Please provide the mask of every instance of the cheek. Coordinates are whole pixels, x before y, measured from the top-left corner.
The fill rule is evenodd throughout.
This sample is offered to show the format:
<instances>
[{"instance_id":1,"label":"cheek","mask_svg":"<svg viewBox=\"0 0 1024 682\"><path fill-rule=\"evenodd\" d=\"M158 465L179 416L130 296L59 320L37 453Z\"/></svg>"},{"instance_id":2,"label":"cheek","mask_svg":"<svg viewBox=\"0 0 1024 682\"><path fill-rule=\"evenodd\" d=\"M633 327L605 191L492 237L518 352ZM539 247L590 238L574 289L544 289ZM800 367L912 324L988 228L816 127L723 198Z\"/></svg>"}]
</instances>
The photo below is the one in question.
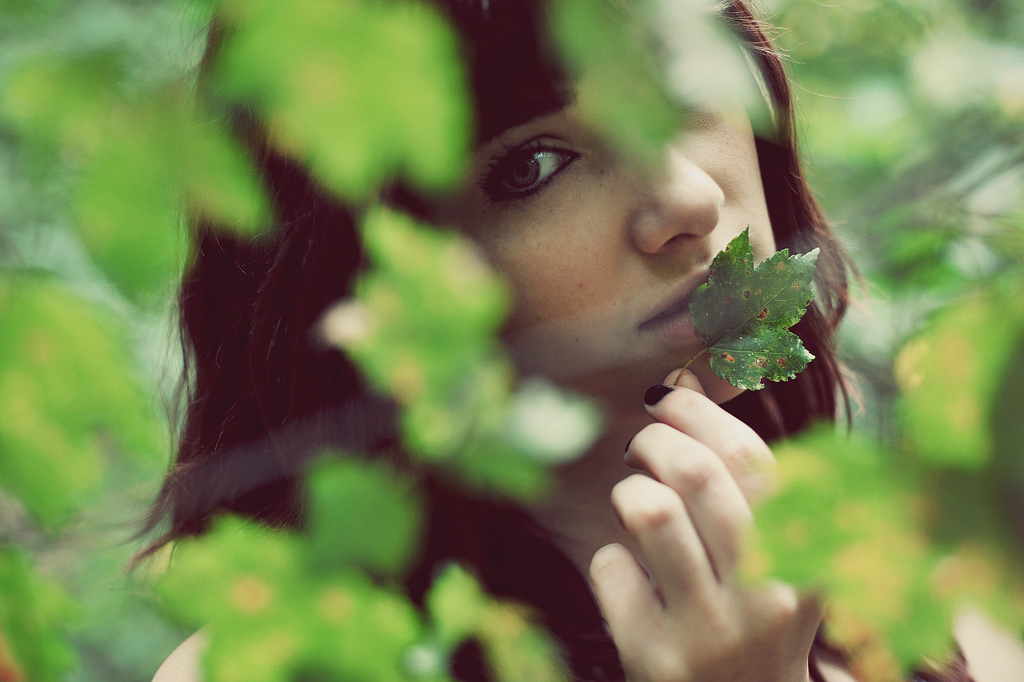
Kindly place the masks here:
<instances>
[{"instance_id":1,"label":"cheek","mask_svg":"<svg viewBox=\"0 0 1024 682\"><path fill-rule=\"evenodd\" d=\"M595 304L595 288L588 272L596 260L584 244L570 251L555 243L536 242L500 250L494 256L495 266L506 275L513 292L514 307L505 327L510 331L575 318Z\"/></svg>"},{"instance_id":2,"label":"cheek","mask_svg":"<svg viewBox=\"0 0 1024 682\"><path fill-rule=\"evenodd\" d=\"M494 266L506 276L513 290L515 306L506 326L511 330L566 321L580 321L594 316L615 302L617 294L615 287L617 273L621 271L623 251L615 217L622 212L620 202L604 193L605 200L594 201L602 195L602 183L593 178L584 177L539 202L517 220L517 216L506 217L490 231L493 236L482 243Z\"/></svg>"}]
</instances>

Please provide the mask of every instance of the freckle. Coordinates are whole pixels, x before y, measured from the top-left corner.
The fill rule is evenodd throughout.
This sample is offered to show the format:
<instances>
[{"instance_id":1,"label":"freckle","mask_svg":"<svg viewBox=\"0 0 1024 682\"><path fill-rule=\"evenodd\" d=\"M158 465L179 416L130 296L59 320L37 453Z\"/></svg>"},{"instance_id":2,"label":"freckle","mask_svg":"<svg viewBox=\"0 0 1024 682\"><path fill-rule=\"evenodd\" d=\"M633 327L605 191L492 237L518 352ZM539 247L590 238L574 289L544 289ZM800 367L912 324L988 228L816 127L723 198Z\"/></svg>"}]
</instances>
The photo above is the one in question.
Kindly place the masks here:
<instances>
[{"instance_id":1,"label":"freckle","mask_svg":"<svg viewBox=\"0 0 1024 682\"><path fill-rule=\"evenodd\" d=\"M579 289L583 289L584 287L583 283L578 283L577 288Z\"/></svg>"}]
</instances>

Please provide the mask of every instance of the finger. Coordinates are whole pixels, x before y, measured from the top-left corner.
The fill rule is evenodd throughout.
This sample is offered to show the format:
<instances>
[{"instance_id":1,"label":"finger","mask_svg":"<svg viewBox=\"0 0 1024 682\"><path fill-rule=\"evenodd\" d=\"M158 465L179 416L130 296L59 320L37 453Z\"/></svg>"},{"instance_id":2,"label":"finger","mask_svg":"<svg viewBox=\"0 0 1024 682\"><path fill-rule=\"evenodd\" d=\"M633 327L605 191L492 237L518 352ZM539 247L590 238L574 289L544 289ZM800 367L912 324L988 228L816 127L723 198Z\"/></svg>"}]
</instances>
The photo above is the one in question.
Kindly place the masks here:
<instances>
[{"instance_id":1,"label":"finger","mask_svg":"<svg viewBox=\"0 0 1024 682\"><path fill-rule=\"evenodd\" d=\"M635 474L617 483L612 491L612 504L624 528L636 538L652 580L658 588L669 610L699 602L709 605L711 596L717 593L718 585L710 559L679 495L668 486L644 475Z\"/></svg>"},{"instance_id":2,"label":"finger","mask_svg":"<svg viewBox=\"0 0 1024 682\"><path fill-rule=\"evenodd\" d=\"M610 544L599 549L592 558L589 571L592 589L599 604L610 632L620 651L634 647L639 649L644 642L649 640L663 617L663 608L646 572L629 550L618 544Z\"/></svg>"},{"instance_id":3,"label":"finger","mask_svg":"<svg viewBox=\"0 0 1024 682\"><path fill-rule=\"evenodd\" d=\"M673 489L682 499L690 515L692 523L708 554L714 571L720 580L727 578L735 568L746 531L751 525L752 513L742 491L722 460L706 446L687 435L665 424L655 423L644 428L634 438L627 451L627 457L632 464L644 468L658 480Z\"/></svg>"},{"instance_id":4,"label":"finger","mask_svg":"<svg viewBox=\"0 0 1024 682\"><path fill-rule=\"evenodd\" d=\"M705 445L721 457L749 500L765 488L764 469L774 461L766 444L749 426L724 410L700 392L689 388L660 386L650 388L644 398L648 411L654 419L687 434Z\"/></svg>"},{"instance_id":5,"label":"finger","mask_svg":"<svg viewBox=\"0 0 1024 682\"><path fill-rule=\"evenodd\" d=\"M695 391L703 395L707 395L698 377L692 371L688 370L676 370L669 374L664 381L664 385L675 387L684 387Z\"/></svg>"},{"instance_id":6,"label":"finger","mask_svg":"<svg viewBox=\"0 0 1024 682\"><path fill-rule=\"evenodd\" d=\"M753 589L742 589L742 604L741 609L747 622L759 624L762 632L771 634L774 641L787 650L792 650L798 647L806 647L808 652L821 620L822 608L818 596L813 593L800 593L791 585L778 581L771 581Z\"/></svg>"}]
</instances>

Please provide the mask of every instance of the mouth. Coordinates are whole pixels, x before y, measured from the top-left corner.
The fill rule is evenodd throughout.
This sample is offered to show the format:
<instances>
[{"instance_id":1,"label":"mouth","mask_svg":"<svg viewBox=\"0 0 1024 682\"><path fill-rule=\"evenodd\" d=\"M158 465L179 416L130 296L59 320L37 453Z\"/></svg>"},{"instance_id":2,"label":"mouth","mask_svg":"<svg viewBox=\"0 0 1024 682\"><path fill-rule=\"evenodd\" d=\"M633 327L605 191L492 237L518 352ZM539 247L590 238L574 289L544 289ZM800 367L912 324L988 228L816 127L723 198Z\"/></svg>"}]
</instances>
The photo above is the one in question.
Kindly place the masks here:
<instances>
[{"instance_id":1,"label":"mouth","mask_svg":"<svg viewBox=\"0 0 1024 682\"><path fill-rule=\"evenodd\" d=\"M709 275L705 272L701 276L690 280L665 303L660 307L659 311L638 325L639 331L649 331L654 330L688 315L693 293L699 286L707 281Z\"/></svg>"}]
</instances>

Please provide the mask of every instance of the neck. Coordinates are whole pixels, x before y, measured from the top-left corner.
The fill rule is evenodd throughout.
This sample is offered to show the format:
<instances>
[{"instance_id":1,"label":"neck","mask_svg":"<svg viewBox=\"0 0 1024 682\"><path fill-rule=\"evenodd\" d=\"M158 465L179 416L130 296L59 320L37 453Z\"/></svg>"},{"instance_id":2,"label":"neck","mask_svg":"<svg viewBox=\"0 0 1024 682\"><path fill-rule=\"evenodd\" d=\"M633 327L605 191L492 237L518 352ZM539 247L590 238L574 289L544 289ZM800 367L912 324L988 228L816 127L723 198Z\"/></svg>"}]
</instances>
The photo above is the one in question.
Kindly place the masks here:
<instances>
[{"instance_id":1,"label":"neck","mask_svg":"<svg viewBox=\"0 0 1024 682\"><path fill-rule=\"evenodd\" d=\"M585 455L554 470L557 486L550 498L529 510L541 526L549 532L555 544L567 555L583 576L589 575L590 560L598 548L616 541L635 551L633 539L620 525L610 500L611 491L614 485L628 476L640 472L625 465L623 459L626 445L637 432L652 421L645 411L607 423L602 436Z\"/></svg>"}]
</instances>

